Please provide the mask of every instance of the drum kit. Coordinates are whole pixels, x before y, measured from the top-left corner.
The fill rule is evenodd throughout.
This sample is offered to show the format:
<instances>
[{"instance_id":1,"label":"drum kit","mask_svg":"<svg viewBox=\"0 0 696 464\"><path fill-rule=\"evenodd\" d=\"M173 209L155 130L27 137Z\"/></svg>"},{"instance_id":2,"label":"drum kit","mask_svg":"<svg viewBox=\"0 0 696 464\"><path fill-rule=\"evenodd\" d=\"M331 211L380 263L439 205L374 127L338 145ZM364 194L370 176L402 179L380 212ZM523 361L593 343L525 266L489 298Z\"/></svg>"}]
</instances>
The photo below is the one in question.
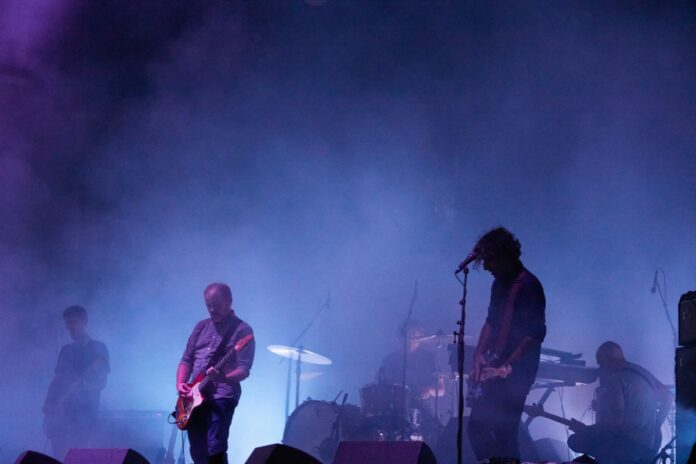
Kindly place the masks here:
<instances>
[{"instance_id":1,"label":"drum kit","mask_svg":"<svg viewBox=\"0 0 696 464\"><path fill-rule=\"evenodd\" d=\"M300 381L305 374L321 375L313 372L302 373L302 364L329 365L333 362L323 355L298 347L279 345L270 345L266 348L273 353L289 360L286 400L286 424L283 437L283 443L305 451L324 463L332 463L339 441L427 441L432 445L444 428L437 414L437 406L434 414L423 399L412 395L407 386L382 383L369 383L360 389L361 407L346 403L347 394L343 396L343 401L339 402L340 393L333 401L321 401L309 399L299 404ZM295 410L288 416L289 395L291 380L290 363L294 361L295 367ZM441 333L421 337L423 342L436 342L441 346L440 339L445 335ZM434 380L434 395L436 399L445 395L445 391L438 388L438 381Z\"/></svg>"}]
</instances>

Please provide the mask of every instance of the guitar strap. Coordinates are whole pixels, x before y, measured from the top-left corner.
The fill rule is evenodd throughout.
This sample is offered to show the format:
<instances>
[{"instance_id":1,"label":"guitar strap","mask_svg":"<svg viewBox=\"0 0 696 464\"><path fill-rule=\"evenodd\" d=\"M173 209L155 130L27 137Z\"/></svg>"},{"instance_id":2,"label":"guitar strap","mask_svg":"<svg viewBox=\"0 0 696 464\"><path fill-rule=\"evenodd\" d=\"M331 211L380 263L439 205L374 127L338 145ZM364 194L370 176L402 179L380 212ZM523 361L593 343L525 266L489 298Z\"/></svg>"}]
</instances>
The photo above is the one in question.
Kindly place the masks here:
<instances>
[{"instance_id":1,"label":"guitar strap","mask_svg":"<svg viewBox=\"0 0 696 464\"><path fill-rule=\"evenodd\" d=\"M237 328L241 322L241 319L235 318L236 320L230 326L221 340L216 350L210 360L207 366L203 371L205 372L211 367L215 366L220 359L225 355L228 342L229 342L230 338Z\"/></svg>"},{"instance_id":2,"label":"guitar strap","mask_svg":"<svg viewBox=\"0 0 696 464\"><path fill-rule=\"evenodd\" d=\"M515 304L520 290L522 286L522 279L527 276L527 272L524 268L514 280L512 284L506 301L499 334L495 346L495 356L500 358L507 343L512 321Z\"/></svg>"}]
</instances>

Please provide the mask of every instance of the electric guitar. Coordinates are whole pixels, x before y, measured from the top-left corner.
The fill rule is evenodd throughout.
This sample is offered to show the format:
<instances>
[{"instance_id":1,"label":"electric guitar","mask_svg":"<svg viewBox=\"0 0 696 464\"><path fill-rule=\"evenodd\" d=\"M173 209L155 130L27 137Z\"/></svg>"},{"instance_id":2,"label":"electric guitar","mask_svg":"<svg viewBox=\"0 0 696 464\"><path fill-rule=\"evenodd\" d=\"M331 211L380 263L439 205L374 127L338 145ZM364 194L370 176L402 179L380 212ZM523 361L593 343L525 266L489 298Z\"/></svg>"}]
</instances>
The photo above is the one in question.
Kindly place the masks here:
<instances>
[{"instance_id":1,"label":"electric guitar","mask_svg":"<svg viewBox=\"0 0 696 464\"><path fill-rule=\"evenodd\" d=\"M177 426L180 430L185 430L188 426L191 416L195 409L203 403L206 399L203 392L209 385L211 381L204 371L196 376L192 382L187 384L190 388L190 392L186 395L178 398L173 415ZM238 341L232 350L228 351L213 368L220 371L227 362L240 351L253 339L253 335L249 334Z\"/></svg>"},{"instance_id":2,"label":"electric guitar","mask_svg":"<svg viewBox=\"0 0 696 464\"><path fill-rule=\"evenodd\" d=\"M524 412L528 414L531 417L542 417L556 422L566 426L575 431L586 426L587 425L575 419L568 419L545 411L542 405L533 404L531 405L524 405Z\"/></svg>"},{"instance_id":3,"label":"electric guitar","mask_svg":"<svg viewBox=\"0 0 696 464\"><path fill-rule=\"evenodd\" d=\"M45 436L51 440L62 432L67 419L64 411L65 404L69 399L75 396L81 395L81 390L85 388L85 385L94 374L94 370L106 365L108 359L101 357L96 357L82 374L72 379L68 383L64 380L59 382L57 386L58 393L52 396L51 400L44 408L44 414L43 429ZM57 379L53 379L48 391L52 391Z\"/></svg>"},{"instance_id":4,"label":"electric guitar","mask_svg":"<svg viewBox=\"0 0 696 464\"><path fill-rule=\"evenodd\" d=\"M483 367L478 382L473 382L473 380L468 380L468 388L466 401L468 406L473 406L473 404L482 399L484 395L482 384L487 381L495 378L499 378L503 379L509 376L512 372L512 367L508 364L498 367Z\"/></svg>"}]
</instances>

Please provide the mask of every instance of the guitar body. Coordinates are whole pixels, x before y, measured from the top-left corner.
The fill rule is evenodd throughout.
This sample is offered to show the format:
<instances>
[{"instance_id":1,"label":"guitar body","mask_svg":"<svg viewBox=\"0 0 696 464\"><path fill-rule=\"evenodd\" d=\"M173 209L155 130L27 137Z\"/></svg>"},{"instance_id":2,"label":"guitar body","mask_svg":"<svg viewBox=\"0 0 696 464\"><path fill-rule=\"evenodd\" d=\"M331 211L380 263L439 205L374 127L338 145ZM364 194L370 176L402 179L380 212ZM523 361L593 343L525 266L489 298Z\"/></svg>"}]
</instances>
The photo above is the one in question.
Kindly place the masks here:
<instances>
[{"instance_id":1,"label":"guitar body","mask_svg":"<svg viewBox=\"0 0 696 464\"><path fill-rule=\"evenodd\" d=\"M188 384L191 390L187 396L180 396L177 401L174 414L177 427L181 430L187 429L189 423L192 415L195 409L202 404L205 399L200 390L201 383L205 376L199 375L194 381Z\"/></svg>"},{"instance_id":2,"label":"guitar body","mask_svg":"<svg viewBox=\"0 0 696 464\"><path fill-rule=\"evenodd\" d=\"M467 406L472 407L477 402L481 401L484 395L484 391L482 387L484 383L493 379L506 379L512 372L512 368L508 364L500 367L493 367L489 366L483 367L480 377L480 382L475 382L467 380L468 386L467 399L466 397Z\"/></svg>"}]
</instances>

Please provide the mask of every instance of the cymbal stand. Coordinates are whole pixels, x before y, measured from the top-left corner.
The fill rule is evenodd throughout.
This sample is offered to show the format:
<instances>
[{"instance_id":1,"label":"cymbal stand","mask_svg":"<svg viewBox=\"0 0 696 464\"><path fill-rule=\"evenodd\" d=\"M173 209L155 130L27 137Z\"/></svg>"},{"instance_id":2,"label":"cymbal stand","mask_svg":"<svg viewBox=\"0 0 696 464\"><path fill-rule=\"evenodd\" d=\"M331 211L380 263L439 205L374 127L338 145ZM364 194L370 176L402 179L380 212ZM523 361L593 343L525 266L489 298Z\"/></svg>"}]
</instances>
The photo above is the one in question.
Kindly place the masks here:
<instances>
[{"instance_id":1,"label":"cymbal stand","mask_svg":"<svg viewBox=\"0 0 696 464\"><path fill-rule=\"evenodd\" d=\"M330 308L330 291L328 291L325 301L321 303L318 310L309 322L296 338L291 345L292 347L296 347L306 333L312 326L320 314L326 309ZM291 374L292 358L287 358L288 368L286 384L285 405L285 422L287 423L289 416L290 395L291 383ZM299 401L299 387L301 367L300 367L302 347L300 345L300 354L299 352L296 368L296 383L295 406L297 408ZM279 361L283 362L284 360Z\"/></svg>"},{"instance_id":2,"label":"cymbal stand","mask_svg":"<svg viewBox=\"0 0 696 464\"><path fill-rule=\"evenodd\" d=\"M295 408L299 407L300 387L301 367L303 347L300 344L299 348L298 357L296 361L296 368L295 372L296 374L295 403Z\"/></svg>"}]
</instances>

